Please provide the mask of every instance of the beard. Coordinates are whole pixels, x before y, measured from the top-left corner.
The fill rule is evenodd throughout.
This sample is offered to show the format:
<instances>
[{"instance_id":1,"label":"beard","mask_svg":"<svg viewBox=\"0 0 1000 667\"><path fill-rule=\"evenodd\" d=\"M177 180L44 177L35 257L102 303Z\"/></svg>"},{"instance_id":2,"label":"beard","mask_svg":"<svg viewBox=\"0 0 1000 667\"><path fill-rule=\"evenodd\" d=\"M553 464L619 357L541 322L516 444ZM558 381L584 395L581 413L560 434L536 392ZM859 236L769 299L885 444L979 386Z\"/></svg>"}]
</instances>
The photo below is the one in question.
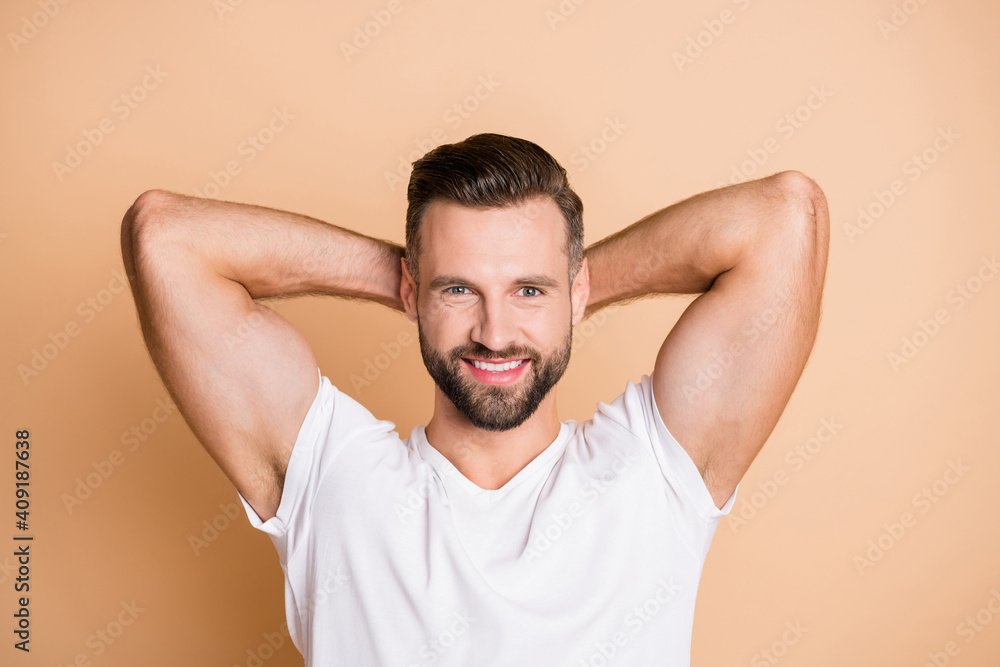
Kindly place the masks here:
<instances>
[{"instance_id":1,"label":"beard","mask_svg":"<svg viewBox=\"0 0 1000 667\"><path fill-rule=\"evenodd\" d=\"M490 431L505 431L518 427L534 414L540 403L563 375L568 365L572 344L572 325L562 345L555 353L545 356L530 348L513 346L500 351L494 351L479 343L457 347L446 353L433 348L425 339L418 319L418 337L422 356L428 372L438 387L468 421L478 428ZM464 368L467 364L462 357L472 357L487 360L517 357L531 360L525 376L510 385L490 385L477 380Z\"/></svg>"}]
</instances>

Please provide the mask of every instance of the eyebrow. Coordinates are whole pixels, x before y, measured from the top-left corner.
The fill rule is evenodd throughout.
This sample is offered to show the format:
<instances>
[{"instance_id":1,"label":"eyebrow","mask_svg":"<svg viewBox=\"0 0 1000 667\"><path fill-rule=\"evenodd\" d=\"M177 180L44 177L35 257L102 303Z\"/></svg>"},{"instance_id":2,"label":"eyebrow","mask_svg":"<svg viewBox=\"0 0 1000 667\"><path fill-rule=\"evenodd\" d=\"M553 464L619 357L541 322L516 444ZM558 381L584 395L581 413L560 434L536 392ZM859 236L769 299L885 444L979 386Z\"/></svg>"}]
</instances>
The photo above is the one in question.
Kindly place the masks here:
<instances>
[{"instance_id":1,"label":"eyebrow","mask_svg":"<svg viewBox=\"0 0 1000 667\"><path fill-rule=\"evenodd\" d=\"M555 288L559 286L558 282L547 276L541 275L534 275L520 278L513 281L513 285L525 286L526 285L550 288ZM466 279L456 275L443 275L436 277L429 282L429 289L435 290L454 285L472 285L472 281Z\"/></svg>"}]
</instances>

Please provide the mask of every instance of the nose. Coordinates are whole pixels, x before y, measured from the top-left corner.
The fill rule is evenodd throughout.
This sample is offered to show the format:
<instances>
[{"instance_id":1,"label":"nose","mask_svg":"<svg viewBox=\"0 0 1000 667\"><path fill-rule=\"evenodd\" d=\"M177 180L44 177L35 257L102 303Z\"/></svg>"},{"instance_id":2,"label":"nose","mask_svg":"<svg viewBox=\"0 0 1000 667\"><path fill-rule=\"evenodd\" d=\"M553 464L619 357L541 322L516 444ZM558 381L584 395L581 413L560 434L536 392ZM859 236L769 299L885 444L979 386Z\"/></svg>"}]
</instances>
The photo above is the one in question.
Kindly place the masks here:
<instances>
[{"instance_id":1,"label":"nose","mask_svg":"<svg viewBox=\"0 0 1000 667\"><path fill-rule=\"evenodd\" d=\"M477 319L472 331L473 340L494 351L501 351L516 343L518 330L517 315L503 298L484 298L480 306Z\"/></svg>"}]
</instances>

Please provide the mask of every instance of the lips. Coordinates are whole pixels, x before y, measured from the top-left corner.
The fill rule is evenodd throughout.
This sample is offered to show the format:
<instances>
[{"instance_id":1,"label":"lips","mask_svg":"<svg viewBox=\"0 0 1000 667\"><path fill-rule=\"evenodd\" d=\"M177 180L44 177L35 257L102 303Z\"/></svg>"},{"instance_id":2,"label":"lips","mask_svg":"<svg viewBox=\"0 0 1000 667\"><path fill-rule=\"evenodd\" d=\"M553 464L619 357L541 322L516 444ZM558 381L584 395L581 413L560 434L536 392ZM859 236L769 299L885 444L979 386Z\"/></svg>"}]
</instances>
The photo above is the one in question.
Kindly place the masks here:
<instances>
[{"instance_id":1,"label":"lips","mask_svg":"<svg viewBox=\"0 0 1000 667\"><path fill-rule=\"evenodd\" d=\"M503 385L512 383L521 377L530 363L530 359L518 359L495 361L463 358L463 361L471 371L472 375L482 382L495 385Z\"/></svg>"},{"instance_id":2,"label":"lips","mask_svg":"<svg viewBox=\"0 0 1000 667\"><path fill-rule=\"evenodd\" d=\"M516 367L528 360L525 359L521 359L503 362L489 362L476 359L470 359L471 363L477 368L494 372L506 371Z\"/></svg>"}]
</instances>

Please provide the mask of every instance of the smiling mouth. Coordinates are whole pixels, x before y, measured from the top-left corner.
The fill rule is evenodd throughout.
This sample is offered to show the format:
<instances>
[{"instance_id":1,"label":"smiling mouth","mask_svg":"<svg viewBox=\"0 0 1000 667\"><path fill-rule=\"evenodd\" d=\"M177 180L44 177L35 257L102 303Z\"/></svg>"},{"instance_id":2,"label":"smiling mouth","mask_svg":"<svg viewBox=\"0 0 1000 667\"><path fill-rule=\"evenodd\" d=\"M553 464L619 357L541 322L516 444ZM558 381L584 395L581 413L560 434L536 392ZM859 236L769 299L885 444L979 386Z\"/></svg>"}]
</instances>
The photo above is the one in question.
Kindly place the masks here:
<instances>
[{"instance_id":1,"label":"smiling mouth","mask_svg":"<svg viewBox=\"0 0 1000 667\"><path fill-rule=\"evenodd\" d=\"M521 359L504 362L490 362L474 359L466 359L462 359L478 369L497 373L506 371L520 367L528 359Z\"/></svg>"}]
</instances>

